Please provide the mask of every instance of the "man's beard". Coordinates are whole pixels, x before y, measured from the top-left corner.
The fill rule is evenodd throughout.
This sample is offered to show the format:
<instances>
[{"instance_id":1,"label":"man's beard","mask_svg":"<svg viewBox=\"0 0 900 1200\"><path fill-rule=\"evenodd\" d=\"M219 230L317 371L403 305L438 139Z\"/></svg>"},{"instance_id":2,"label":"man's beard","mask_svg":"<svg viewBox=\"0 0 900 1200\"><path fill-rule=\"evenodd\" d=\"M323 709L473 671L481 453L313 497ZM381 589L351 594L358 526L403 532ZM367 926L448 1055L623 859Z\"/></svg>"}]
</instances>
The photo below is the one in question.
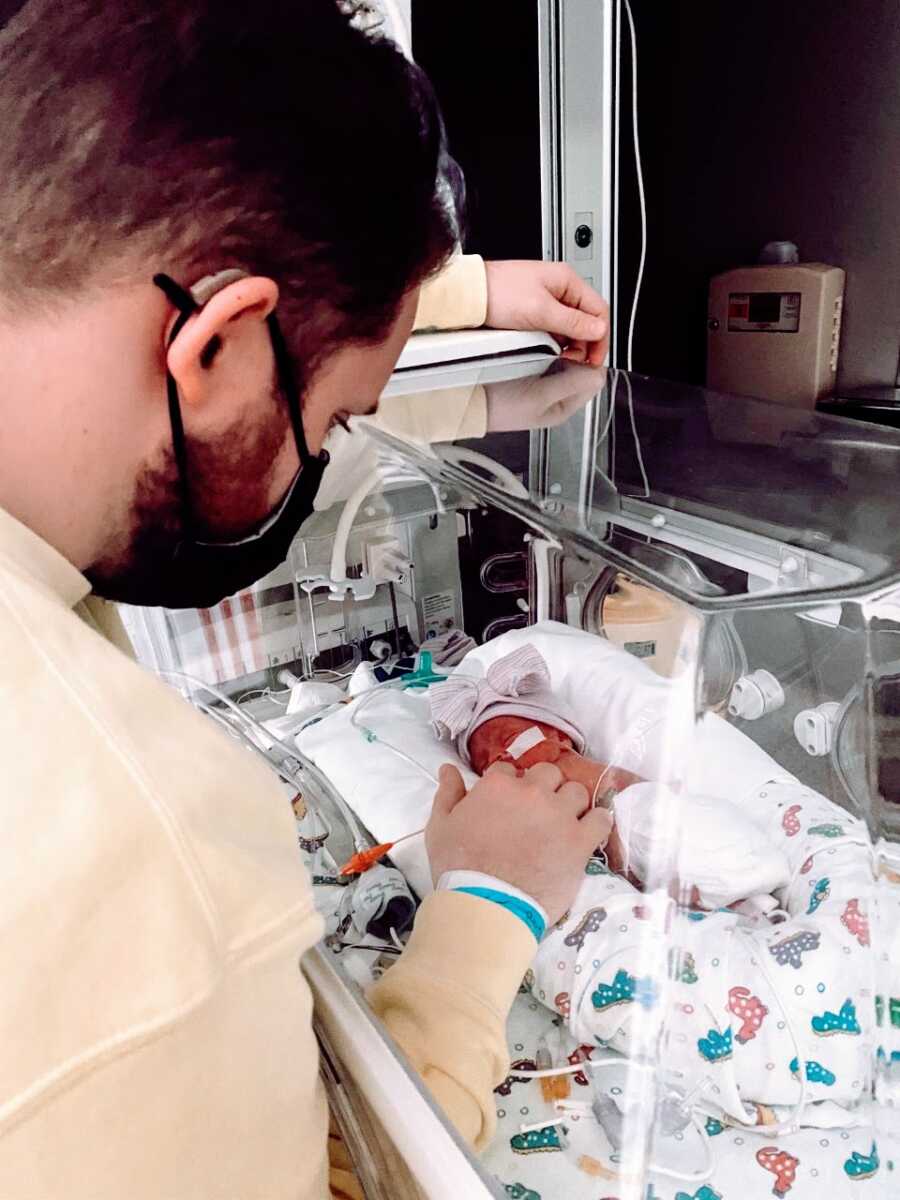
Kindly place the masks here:
<instances>
[{"instance_id":1,"label":"man's beard","mask_svg":"<svg viewBox=\"0 0 900 1200\"><path fill-rule=\"evenodd\" d=\"M184 570L176 556L177 547L187 537L213 542L238 540L265 519L272 506L269 496L272 474L291 422L279 396L273 396L271 412L251 429L241 421L211 441L187 440L187 480L191 526L186 530L181 484L173 450L169 446L153 464L145 464L135 482L128 533L110 540L110 549L83 572L97 594L107 599L133 605L143 605L149 596L182 587Z\"/></svg>"}]
</instances>

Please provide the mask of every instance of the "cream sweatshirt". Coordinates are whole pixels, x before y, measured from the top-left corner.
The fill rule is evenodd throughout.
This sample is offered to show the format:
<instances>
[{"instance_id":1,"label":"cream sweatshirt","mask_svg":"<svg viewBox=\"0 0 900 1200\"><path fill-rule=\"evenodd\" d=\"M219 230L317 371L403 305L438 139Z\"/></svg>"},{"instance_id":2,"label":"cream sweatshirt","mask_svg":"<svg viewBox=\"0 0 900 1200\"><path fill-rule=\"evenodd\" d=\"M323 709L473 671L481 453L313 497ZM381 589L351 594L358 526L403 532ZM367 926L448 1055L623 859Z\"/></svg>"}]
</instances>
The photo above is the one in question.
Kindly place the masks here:
<instances>
[{"instance_id":1,"label":"cream sweatshirt","mask_svg":"<svg viewBox=\"0 0 900 1200\"><path fill-rule=\"evenodd\" d=\"M354 1180L337 1170L330 1194L326 1110L311 1025L311 995L299 968L300 957L323 933L297 849L293 815L269 771L175 693L129 658L114 609L87 598L88 583L70 563L6 513L0 512L0 785L5 819L0 858L3 978L0 1000L0 1200L309 1200L354 1192ZM407 950L369 998L461 1133L478 1146L491 1136L492 1088L506 1073L505 1017L536 946L523 924L500 908L466 895L442 892L425 901Z\"/></svg>"}]
</instances>

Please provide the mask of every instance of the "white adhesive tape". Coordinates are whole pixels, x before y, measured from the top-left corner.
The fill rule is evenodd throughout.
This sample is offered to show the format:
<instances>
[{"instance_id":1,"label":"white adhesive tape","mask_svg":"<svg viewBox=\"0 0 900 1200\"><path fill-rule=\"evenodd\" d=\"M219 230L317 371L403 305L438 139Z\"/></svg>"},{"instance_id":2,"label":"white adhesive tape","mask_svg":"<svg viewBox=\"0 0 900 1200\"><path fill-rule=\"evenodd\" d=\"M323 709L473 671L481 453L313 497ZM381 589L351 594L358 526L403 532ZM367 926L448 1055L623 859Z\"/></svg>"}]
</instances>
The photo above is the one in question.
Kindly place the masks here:
<instances>
[{"instance_id":1,"label":"white adhesive tape","mask_svg":"<svg viewBox=\"0 0 900 1200\"><path fill-rule=\"evenodd\" d=\"M536 726L531 726L518 735L509 745L506 749L506 753L516 762L530 750L546 739L542 731Z\"/></svg>"}]
</instances>

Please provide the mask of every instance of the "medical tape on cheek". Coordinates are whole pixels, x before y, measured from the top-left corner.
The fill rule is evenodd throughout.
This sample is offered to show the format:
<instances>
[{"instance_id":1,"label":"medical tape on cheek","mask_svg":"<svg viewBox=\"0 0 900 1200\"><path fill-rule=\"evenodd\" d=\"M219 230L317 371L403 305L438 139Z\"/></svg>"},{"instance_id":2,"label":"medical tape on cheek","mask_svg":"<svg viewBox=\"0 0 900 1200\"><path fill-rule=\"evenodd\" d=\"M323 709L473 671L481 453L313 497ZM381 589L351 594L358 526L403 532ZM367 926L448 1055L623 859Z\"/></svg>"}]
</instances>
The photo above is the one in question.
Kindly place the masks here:
<instances>
[{"instance_id":1,"label":"medical tape on cheek","mask_svg":"<svg viewBox=\"0 0 900 1200\"><path fill-rule=\"evenodd\" d=\"M518 735L506 748L505 754L515 762L525 755L525 754L543 741L547 740L543 732L536 726L531 726Z\"/></svg>"}]
</instances>

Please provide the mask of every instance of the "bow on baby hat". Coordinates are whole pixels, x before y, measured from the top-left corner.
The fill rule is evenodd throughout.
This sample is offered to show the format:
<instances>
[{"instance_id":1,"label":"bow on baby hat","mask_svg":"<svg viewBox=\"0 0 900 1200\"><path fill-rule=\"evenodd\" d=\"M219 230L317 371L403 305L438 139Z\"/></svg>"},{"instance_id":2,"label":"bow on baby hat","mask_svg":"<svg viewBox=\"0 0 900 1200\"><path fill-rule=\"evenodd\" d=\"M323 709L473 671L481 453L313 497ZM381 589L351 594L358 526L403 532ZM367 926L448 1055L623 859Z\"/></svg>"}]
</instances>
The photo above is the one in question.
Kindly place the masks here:
<instances>
[{"instance_id":1,"label":"bow on baby hat","mask_svg":"<svg viewBox=\"0 0 900 1200\"><path fill-rule=\"evenodd\" d=\"M584 749L585 739L577 724L575 715L564 701L553 694L549 670L543 657L532 644L526 644L493 663L487 670L484 678L476 678L456 672L445 681L432 687L429 692L433 728L440 739L455 740L460 755L468 761L467 745L472 733L486 721L502 715L519 716L547 724L567 734L579 752Z\"/></svg>"}]
</instances>

